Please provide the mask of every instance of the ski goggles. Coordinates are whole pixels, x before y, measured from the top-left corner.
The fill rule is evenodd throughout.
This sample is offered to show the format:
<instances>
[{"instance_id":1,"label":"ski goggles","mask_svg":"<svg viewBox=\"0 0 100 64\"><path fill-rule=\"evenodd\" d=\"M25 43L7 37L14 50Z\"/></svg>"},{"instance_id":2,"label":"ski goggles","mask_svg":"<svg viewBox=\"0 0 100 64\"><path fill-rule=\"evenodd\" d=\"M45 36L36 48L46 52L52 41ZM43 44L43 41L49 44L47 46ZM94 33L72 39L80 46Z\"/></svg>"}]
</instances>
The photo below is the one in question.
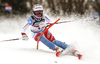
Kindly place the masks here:
<instances>
[{"instance_id":1,"label":"ski goggles","mask_svg":"<svg viewBox=\"0 0 100 64\"><path fill-rule=\"evenodd\" d=\"M34 11L35 16L36 15L41 14L43 14L43 11Z\"/></svg>"}]
</instances>

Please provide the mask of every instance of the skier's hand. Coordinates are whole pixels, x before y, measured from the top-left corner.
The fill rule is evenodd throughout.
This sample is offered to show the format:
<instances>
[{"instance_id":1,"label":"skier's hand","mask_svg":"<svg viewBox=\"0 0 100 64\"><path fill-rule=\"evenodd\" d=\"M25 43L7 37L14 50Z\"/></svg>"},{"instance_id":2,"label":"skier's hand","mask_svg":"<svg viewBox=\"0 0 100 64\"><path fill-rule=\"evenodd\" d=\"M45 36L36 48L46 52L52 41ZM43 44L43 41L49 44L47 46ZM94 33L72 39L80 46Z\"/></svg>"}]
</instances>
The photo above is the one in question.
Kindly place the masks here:
<instances>
[{"instance_id":1,"label":"skier's hand","mask_svg":"<svg viewBox=\"0 0 100 64\"><path fill-rule=\"evenodd\" d=\"M42 22L39 24L39 28L43 28L47 26L48 25L44 22Z\"/></svg>"},{"instance_id":2,"label":"skier's hand","mask_svg":"<svg viewBox=\"0 0 100 64\"><path fill-rule=\"evenodd\" d=\"M27 35L24 33L22 33L22 40L28 40L29 39Z\"/></svg>"}]
</instances>

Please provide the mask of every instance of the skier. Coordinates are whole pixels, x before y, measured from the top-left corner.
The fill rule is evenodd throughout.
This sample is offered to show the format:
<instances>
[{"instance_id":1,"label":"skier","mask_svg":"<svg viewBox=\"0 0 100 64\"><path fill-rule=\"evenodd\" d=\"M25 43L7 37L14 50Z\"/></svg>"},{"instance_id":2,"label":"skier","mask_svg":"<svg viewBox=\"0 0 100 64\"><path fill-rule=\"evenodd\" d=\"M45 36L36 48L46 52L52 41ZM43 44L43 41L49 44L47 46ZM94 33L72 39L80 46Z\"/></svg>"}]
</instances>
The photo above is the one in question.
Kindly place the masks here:
<instances>
[{"instance_id":1,"label":"skier","mask_svg":"<svg viewBox=\"0 0 100 64\"><path fill-rule=\"evenodd\" d=\"M33 15L30 17L29 17L21 31L23 41L24 40L28 40L28 37L25 32L28 27L31 26L31 33L33 40L34 38L36 42L37 41L41 33L47 29L46 27L48 22L49 24L51 21L49 17L45 14L43 12L43 7L41 5L37 4L35 5L34 5L32 9ZM56 51L56 55L57 57L65 50L69 51L75 55L78 56L79 60L80 59L82 55L80 54L75 50L71 48L71 46L65 43L55 39L55 38L49 30L48 30L41 36L40 41L46 45L46 46L55 51Z\"/></svg>"}]
</instances>

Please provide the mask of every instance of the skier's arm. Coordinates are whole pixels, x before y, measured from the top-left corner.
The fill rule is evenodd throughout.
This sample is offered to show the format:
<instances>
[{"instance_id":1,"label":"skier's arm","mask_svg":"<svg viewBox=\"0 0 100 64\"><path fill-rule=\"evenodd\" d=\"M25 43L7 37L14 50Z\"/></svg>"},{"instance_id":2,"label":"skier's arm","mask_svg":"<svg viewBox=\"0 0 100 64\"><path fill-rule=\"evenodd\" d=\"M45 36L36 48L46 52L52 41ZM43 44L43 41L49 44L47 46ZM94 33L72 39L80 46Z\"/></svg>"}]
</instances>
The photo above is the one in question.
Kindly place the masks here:
<instances>
[{"instance_id":1,"label":"skier's arm","mask_svg":"<svg viewBox=\"0 0 100 64\"><path fill-rule=\"evenodd\" d=\"M23 32L24 34L26 30L29 26L28 20L23 27L22 26L21 35Z\"/></svg>"},{"instance_id":2,"label":"skier's arm","mask_svg":"<svg viewBox=\"0 0 100 64\"><path fill-rule=\"evenodd\" d=\"M28 37L25 32L26 30L29 26L28 20L23 27L21 31L22 39L23 40L28 40Z\"/></svg>"}]
</instances>

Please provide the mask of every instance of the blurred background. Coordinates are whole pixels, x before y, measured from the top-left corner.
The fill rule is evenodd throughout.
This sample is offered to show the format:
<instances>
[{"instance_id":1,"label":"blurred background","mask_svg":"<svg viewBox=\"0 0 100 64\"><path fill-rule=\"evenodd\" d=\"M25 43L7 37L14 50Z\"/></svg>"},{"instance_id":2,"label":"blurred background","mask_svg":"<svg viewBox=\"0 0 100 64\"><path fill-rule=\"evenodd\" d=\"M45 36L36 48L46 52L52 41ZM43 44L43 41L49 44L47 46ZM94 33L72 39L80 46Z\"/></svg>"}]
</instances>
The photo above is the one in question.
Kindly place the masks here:
<instances>
[{"instance_id":1,"label":"blurred background","mask_svg":"<svg viewBox=\"0 0 100 64\"><path fill-rule=\"evenodd\" d=\"M53 51L47 48L46 47L46 46L41 43L39 43L39 51L35 50L37 44L31 37L30 29L29 27L26 31L27 36L28 34L29 40L27 41L20 41L22 40L14 41L4 42L0 42L0 64L35 64L33 63L41 64L39 63L46 64L55 64L54 61L55 61L59 62L56 64L92 64L97 63L95 64L100 64L100 0L0 0L0 36L0 41L5 40L22 37L21 32L21 30L23 26L27 20L32 14L31 10L33 5L37 4L41 4L43 6L44 10L43 12L47 14L53 22L59 18L61 18L62 19L58 22L68 21L72 21L68 23L58 24L60 25L54 25L51 29L50 27L50 32L54 35L57 40L63 41L69 44L75 44L77 48L82 54L84 59L81 61L78 60L74 57L66 55L59 58L57 58L55 57L55 53L52 53ZM37 53L38 51L38 55ZM51 52L48 52L49 51Z\"/></svg>"},{"instance_id":2,"label":"blurred background","mask_svg":"<svg viewBox=\"0 0 100 64\"><path fill-rule=\"evenodd\" d=\"M100 18L100 0L0 0L0 16L4 16L7 17L7 16L9 17L15 15L16 15L31 14L31 10L33 5L38 4L39 4L43 5L44 9L44 12L46 12L46 14L53 15L51 14L56 15L62 16L74 14L80 15L83 16L81 15L89 16L94 19Z\"/></svg>"}]
</instances>

